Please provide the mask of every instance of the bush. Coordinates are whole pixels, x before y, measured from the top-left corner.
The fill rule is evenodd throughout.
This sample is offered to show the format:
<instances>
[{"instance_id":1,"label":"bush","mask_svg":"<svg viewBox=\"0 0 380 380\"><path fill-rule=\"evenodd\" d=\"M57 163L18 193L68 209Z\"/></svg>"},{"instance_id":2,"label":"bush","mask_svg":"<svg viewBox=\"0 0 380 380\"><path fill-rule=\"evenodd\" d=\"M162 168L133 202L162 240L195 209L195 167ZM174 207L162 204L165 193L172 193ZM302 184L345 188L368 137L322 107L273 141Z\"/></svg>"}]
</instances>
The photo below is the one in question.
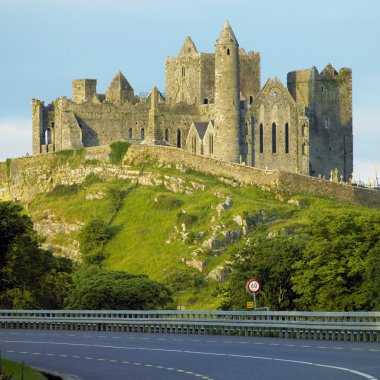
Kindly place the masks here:
<instances>
[{"instance_id":1,"label":"bush","mask_svg":"<svg viewBox=\"0 0 380 380\"><path fill-rule=\"evenodd\" d=\"M98 183L103 181L98 175L94 173L89 173L91 174L88 174L82 183L82 186L85 187L89 186L95 183Z\"/></svg>"},{"instance_id":2,"label":"bush","mask_svg":"<svg viewBox=\"0 0 380 380\"><path fill-rule=\"evenodd\" d=\"M80 251L84 257L84 261L93 264L99 264L103 261L105 257L104 250L104 246L108 241L110 239L110 235L107 224L103 220L99 219L94 219L87 223L80 232L79 237Z\"/></svg>"},{"instance_id":3,"label":"bush","mask_svg":"<svg viewBox=\"0 0 380 380\"><path fill-rule=\"evenodd\" d=\"M109 154L109 158L112 164L119 165L121 164L124 157L127 152L129 147L131 144L127 142L122 141L118 141L111 144L110 145L111 151Z\"/></svg>"},{"instance_id":4,"label":"bush","mask_svg":"<svg viewBox=\"0 0 380 380\"><path fill-rule=\"evenodd\" d=\"M203 276L196 270L190 268L185 270L181 269L172 269L168 271L165 277L165 283L168 288L174 292L183 291L195 290L201 287L205 284L205 280Z\"/></svg>"},{"instance_id":5,"label":"bush","mask_svg":"<svg viewBox=\"0 0 380 380\"><path fill-rule=\"evenodd\" d=\"M80 186L76 184L69 185L65 185L62 184L55 186L53 190L48 194L51 196L57 197L64 196L69 196L77 194L80 189Z\"/></svg>"},{"instance_id":6,"label":"bush","mask_svg":"<svg viewBox=\"0 0 380 380\"><path fill-rule=\"evenodd\" d=\"M133 275L126 272L118 271L100 271L89 276L78 279L72 292L67 301L68 308L73 309L102 310L132 310L159 309L164 307L168 302L172 302L170 292L165 286L142 275Z\"/></svg>"},{"instance_id":7,"label":"bush","mask_svg":"<svg viewBox=\"0 0 380 380\"><path fill-rule=\"evenodd\" d=\"M177 215L177 223L181 224L185 224L187 226L191 225L196 222L198 218L196 215L181 211Z\"/></svg>"},{"instance_id":8,"label":"bush","mask_svg":"<svg viewBox=\"0 0 380 380\"><path fill-rule=\"evenodd\" d=\"M172 210L180 207L183 205L183 201L177 198L165 195L159 195L156 199L154 206L156 209L166 211Z\"/></svg>"}]
</instances>

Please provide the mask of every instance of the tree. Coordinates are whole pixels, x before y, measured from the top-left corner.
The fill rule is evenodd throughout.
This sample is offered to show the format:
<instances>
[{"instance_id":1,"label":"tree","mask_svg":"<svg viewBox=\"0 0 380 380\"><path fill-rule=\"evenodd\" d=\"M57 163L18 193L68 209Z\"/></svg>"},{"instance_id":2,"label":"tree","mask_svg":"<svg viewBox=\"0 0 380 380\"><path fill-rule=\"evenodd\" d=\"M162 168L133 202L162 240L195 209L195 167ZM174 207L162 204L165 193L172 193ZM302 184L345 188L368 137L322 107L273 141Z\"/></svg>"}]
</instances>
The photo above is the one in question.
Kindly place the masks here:
<instances>
[{"instance_id":1,"label":"tree","mask_svg":"<svg viewBox=\"0 0 380 380\"><path fill-rule=\"evenodd\" d=\"M170 292L165 286L142 275L133 275L129 273L120 271L111 271L107 272L101 270L77 279L74 287L66 302L67 309L83 309L96 310L101 309L124 310L128 309L137 310L162 308L170 302L172 302Z\"/></svg>"},{"instance_id":2,"label":"tree","mask_svg":"<svg viewBox=\"0 0 380 380\"><path fill-rule=\"evenodd\" d=\"M251 300L251 296L246 293L245 289L245 285L248 280L253 277L259 280L263 286L258 298L260 306L268 306L272 309L277 310L283 310L293 308L296 295L292 288L291 278L293 273L292 265L300 257L304 242L298 235L290 236L281 236L269 238L266 233L262 233L253 238L250 243L239 249L233 254L232 272L230 277L224 290L224 295L225 299L221 306L222 309L228 309L239 310L246 308L246 301Z\"/></svg>"},{"instance_id":3,"label":"tree","mask_svg":"<svg viewBox=\"0 0 380 380\"><path fill-rule=\"evenodd\" d=\"M380 268L379 258L380 217L375 218L352 213L343 215L330 214L315 215L311 224L305 231L308 237L307 242L301 259L294 264L293 288L300 296L297 302L298 308L309 310L340 311L357 310L371 310L374 305L379 305L379 274L372 268Z\"/></svg>"},{"instance_id":4,"label":"tree","mask_svg":"<svg viewBox=\"0 0 380 380\"><path fill-rule=\"evenodd\" d=\"M8 202L0 202L0 285L0 307L7 308L36 308L48 306L52 308L62 308L63 300L71 284L72 263L70 259L56 257L50 252L40 248L40 241L36 233L33 229L33 223L29 217L21 214L22 208L16 204ZM46 292L42 290L47 286L48 277L50 285L60 289L63 293L58 296L58 291L53 301L46 303L44 299Z\"/></svg>"}]
</instances>

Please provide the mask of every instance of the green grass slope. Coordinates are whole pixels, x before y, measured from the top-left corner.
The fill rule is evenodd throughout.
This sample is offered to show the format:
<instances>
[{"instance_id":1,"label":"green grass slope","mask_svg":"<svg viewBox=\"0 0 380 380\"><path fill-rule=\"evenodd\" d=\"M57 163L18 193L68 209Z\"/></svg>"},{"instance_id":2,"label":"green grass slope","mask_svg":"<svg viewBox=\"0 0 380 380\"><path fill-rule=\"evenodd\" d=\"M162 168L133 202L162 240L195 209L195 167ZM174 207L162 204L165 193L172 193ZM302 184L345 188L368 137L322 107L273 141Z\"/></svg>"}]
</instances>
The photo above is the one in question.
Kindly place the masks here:
<instances>
[{"instance_id":1,"label":"green grass slope","mask_svg":"<svg viewBox=\"0 0 380 380\"><path fill-rule=\"evenodd\" d=\"M207 276L219 269L223 271L227 267L230 255L235 246L243 244L261 223L268 224L272 232L290 230L299 224L307 224L315 213L330 212L341 214L351 211L372 215L378 214L379 210L355 206L305 195L286 196L272 193L253 186L241 186L235 182L187 170L177 170L173 168L159 168L152 165L144 168L144 175L150 173L162 181L148 185L132 183L126 180L117 180L106 182L92 180L79 186L68 186L49 193L39 194L28 205L28 211L36 223L48 222L53 214L55 223L82 225L92 219L101 218L108 223L112 236L106 248L107 256L104 266L109 270L124 270L134 273L143 273L170 286L175 293L175 303L190 309L216 309L220 302L215 292L223 283ZM235 216L240 216L247 221L248 234L225 246L212 250L204 246L205 242L213 237L222 241L225 233L242 230ZM78 230L66 231L56 231L52 228L47 234L47 243L59 246L67 246L77 239ZM232 206L222 209L227 197L232 198ZM202 272L190 265L202 265Z\"/></svg>"}]
</instances>

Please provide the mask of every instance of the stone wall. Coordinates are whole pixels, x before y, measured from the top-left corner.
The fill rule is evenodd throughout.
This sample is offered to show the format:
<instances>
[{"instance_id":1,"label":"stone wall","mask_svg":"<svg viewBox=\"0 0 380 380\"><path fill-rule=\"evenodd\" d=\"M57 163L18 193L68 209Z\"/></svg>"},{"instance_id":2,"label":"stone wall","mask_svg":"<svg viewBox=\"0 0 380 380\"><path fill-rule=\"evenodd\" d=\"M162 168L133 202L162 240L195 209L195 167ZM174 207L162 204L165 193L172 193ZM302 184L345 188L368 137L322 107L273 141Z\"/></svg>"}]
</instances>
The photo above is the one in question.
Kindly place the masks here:
<instances>
[{"instance_id":1,"label":"stone wall","mask_svg":"<svg viewBox=\"0 0 380 380\"><path fill-rule=\"evenodd\" d=\"M220 177L232 178L248 185L257 185L264 189L287 194L308 194L337 200L343 202L374 207L380 207L380 191L355 187L348 184L337 183L322 179L299 174L259 169L214 159L201 156L175 148L156 146L150 146L134 145L129 148L126 160L138 159L145 160L147 155L153 157L156 162L164 164L170 163L174 165L182 163L192 169L214 175Z\"/></svg>"},{"instance_id":2,"label":"stone wall","mask_svg":"<svg viewBox=\"0 0 380 380\"><path fill-rule=\"evenodd\" d=\"M288 73L288 88L296 102L300 107L305 107L306 115L310 120L309 135L310 153L310 175L330 177L330 171L336 168L346 181L351 178L353 167L352 126L352 74L350 68L341 68L338 73L329 63L321 73L314 67L307 70L296 71Z\"/></svg>"},{"instance_id":3,"label":"stone wall","mask_svg":"<svg viewBox=\"0 0 380 380\"><path fill-rule=\"evenodd\" d=\"M6 162L0 162L0 201L1 199L5 200L8 199L10 195L8 189L7 167L7 166Z\"/></svg>"},{"instance_id":4,"label":"stone wall","mask_svg":"<svg viewBox=\"0 0 380 380\"><path fill-rule=\"evenodd\" d=\"M7 168L5 163L0 163L0 200L12 199L25 201L29 200L38 193L52 190L57 184L66 184L81 183L89 173L96 173L105 180L109 180L117 178L126 179L144 184L158 184L160 176L154 177L153 173L146 172L142 174L139 170L132 169L128 164L132 163L136 164L148 161L161 165L170 164L175 167L179 165L226 179L233 179L247 185L256 185L265 190L288 194L308 194L333 199L344 202L373 207L380 207L380 191L353 187L349 185L336 183L321 179L292 173L264 170L205 157L194 154L177 148L139 144L134 144L129 149L122 166L110 164L108 157L110 150L109 146L103 146L65 153L45 154L12 160L10 169L10 179L7 178Z\"/></svg>"},{"instance_id":5,"label":"stone wall","mask_svg":"<svg viewBox=\"0 0 380 380\"><path fill-rule=\"evenodd\" d=\"M258 168L264 168L308 174L308 165L304 165L302 161L302 154L307 154L299 149L302 144L300 135L301 127L299 124L299 116L297 113L297 105L287 89L282 84L276 77L274 80L268 80L261 91L259 95L253 102L252 109L254 120L253 143L254 141L254 156L253 165Z\"/></svg>"},{"instance_id":6,"label":"stone wall","mask_svg":"<svg viewBox=\"0 0 380 380\"><path fill-rule=\"evenodd\" d=\"M174 165L181 164L194 170L206 173L220 177L231 178L238 180L245 184L262 186L269 190L274 190L278 187L277 184L278 177L277 172L258 169L202 156L179 149L170 147L139 145L132 145L129 149L125 159L125 163L132 161L136 164L136 162L143 162L148 158L160 164L170 164Z\"/></svg>"}]
</instances>

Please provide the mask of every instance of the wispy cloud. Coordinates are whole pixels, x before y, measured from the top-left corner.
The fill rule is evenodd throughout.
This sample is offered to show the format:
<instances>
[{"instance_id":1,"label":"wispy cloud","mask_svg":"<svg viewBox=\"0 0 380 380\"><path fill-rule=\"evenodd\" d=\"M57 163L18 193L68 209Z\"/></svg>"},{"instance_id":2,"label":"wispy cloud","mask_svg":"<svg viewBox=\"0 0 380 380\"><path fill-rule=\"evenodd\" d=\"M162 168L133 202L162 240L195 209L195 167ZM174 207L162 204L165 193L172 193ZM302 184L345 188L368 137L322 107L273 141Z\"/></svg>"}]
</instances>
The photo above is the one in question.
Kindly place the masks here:
<instances>
[{"instance_id":1,"label":"wispy cloud","mask_svg":"<svg viewBox=\"0 0 380 380\"><path fill-rule=\"evenodd\" d=\"M31 121L22 119L19 120L15 119L10 119L8 120L0 120L0 161L4 161L6 158L10 158L19 157L24 155L28 152L31 153L32 135Z\"/></svg>"}]
</instances>

